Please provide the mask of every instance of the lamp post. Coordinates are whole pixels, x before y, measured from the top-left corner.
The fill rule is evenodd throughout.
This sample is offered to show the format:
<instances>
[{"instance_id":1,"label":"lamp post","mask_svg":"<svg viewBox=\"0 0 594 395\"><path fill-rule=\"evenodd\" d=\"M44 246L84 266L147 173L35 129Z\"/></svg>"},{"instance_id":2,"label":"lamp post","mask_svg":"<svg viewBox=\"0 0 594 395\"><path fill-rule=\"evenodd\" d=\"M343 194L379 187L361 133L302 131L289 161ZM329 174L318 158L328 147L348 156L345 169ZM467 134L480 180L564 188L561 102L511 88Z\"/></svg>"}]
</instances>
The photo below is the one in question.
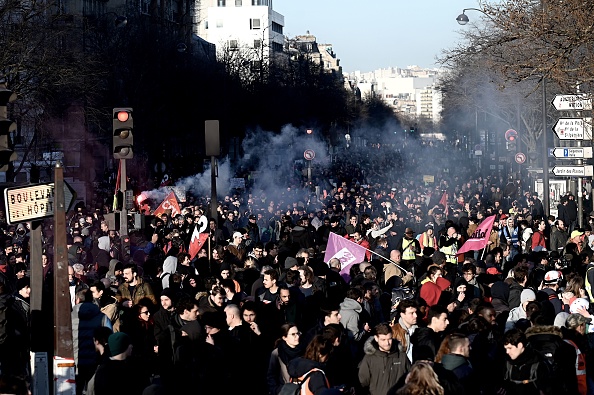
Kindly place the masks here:
<instances>
[{"instance_id":1,"label":"lamp post","mask_svg":"<svg viewBox=\"0 0 594 395\"><path fill-rule=\"evenodd\" d=\"M549 215L550 209L550 193L549 180L548 157L547 128L547 105L548 105L546 97L546 77L544 74L542 77L542 134L541 141L542 139L541 153L543 165L543 204L545 217ZM493 18L482 10L477 8L465 8L459 16L455 20L461 25L465 25L469 22L469 18L464 12L468 10L478 11L493 21ZM545 1L541 0L543 14L545 11ZM519 124L519 118L518 120L518 126Z\"/></svg>"}]
</instances>

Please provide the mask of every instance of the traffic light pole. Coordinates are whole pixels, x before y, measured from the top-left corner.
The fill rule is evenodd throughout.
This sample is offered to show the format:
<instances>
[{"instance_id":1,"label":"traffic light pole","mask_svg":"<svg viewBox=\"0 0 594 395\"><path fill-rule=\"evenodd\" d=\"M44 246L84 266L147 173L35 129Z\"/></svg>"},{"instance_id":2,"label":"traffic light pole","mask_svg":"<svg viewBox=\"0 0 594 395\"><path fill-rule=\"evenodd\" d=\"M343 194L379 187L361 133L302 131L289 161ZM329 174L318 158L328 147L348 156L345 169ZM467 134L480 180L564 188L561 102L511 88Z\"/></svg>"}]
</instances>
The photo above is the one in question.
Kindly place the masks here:
<instances>
[{"instance_id":1,"label":"traffic light pole","mask_svg":"<svg viewBox=\"0 0 594 395\"><path fill-rule=\"evenodd\" d=\"M120 177L120 190L123 196L122 200L122 207L120 213L120 237L127 236L128 232L128 222L127 217L126 198L127 179L126 164L126 159L120 159L121 176Z\"/></svg>"}]
</instances>

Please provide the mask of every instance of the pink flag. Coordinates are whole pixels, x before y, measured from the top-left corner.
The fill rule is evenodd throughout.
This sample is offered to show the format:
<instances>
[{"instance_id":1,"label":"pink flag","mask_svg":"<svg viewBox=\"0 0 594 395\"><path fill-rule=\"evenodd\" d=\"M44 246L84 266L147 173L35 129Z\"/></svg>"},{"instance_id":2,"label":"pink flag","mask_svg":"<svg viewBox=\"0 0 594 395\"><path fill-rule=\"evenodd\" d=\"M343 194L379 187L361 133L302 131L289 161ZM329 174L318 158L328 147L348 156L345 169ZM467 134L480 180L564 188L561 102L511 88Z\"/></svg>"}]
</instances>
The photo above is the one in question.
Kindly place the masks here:
<instances>
[{"instance_id":1,"label":"pink flag","mask_svg":"<svg viewBox=\"0 0 594 395\"><path fill-rule=\"evenodd\" d=\"M327 247L325 252L324 261L328 262L333 258L339 259L341 263L341 268L340 273L345 279L349 278L350 281L349 271L352 265L364 262L365 258L366 249L363 247L334 233L330 232Z\"/></svg>"},{"instance_id":2,"label":"pink flag","mask_svg":"<svg viewBox=\"0 0 594 395\"><path fill-rule=\"evenodd\" d=\"M198 233L198 227L195 227L190 241L189 248L190 259L193 259L200 250L205 243L208 238L209 234L207 233Z\"/></svg>"},{"instance_id":3,"label":"pink flag","mask_svg":"<svg viewBox=\"0 0 594 395\"><path fill-rule=\"evenodd\" d=\"M474 251L482 249L487 246L493 225L495 219L495 215L494 215L487 218L481 223L470 237L462 246L458 251L457 254L462 254L468 251Z\"/></svg>"}]
</instances>

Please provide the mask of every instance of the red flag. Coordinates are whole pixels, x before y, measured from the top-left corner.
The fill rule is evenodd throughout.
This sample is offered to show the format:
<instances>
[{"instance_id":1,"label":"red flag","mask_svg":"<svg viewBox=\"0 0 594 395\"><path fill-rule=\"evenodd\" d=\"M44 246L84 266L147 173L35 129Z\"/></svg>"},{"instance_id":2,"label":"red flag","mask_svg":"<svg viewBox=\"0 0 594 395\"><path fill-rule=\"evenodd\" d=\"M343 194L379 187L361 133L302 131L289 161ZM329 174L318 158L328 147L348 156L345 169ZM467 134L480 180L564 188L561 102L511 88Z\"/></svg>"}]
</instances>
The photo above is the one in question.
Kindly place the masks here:
<instances>
[{"instance_id":1,"label":"red flag","mask_svg":"<svg viewBox=\"0 0 594 395\"><path fill-rule=\"evenodd\" d=\"M448 198L447 191L444 191L444 192L439 202L444 208L444 215L447 217L449 215Z\"/></svg>"},{"instance_id":2,"label":"red flag","mask_svg":"<svg viewBox=\"0 0 594 395\"><path fill-rule=\"evenodd\" d=\"M487 246L493 225L495 219L495 215L494 215L487 218L481 223L470 237L462 246L458 251L457 254L462 254L468 251L473 251L480 250Z\"/></svg>"},{"instance_id":3,"label":"red flag","mask_svg":"<svg viewBox=\"0 0 594 395\"><path fill-rule=\"evenodd\" d=\"M173 191L166 198L154 212L153 215L155 216L159 216L165 212L165 210L171 210L171 215L172 217L182 212L181 211L177 199Z\"/></svg>"},{"instance_id":4,"label":"red flag","mask_svg":"<svg viewBox=\"0 0 594 395\"><path fill-rule=\"evenodd\" d=\"M208 233L198 233L198 227L195 227L190 241L189 249L188 253L190 254L190 259L193 259L200 250L207 240L209 235Z\"/></svg>"},{"instance_id":5,"label":"red flag","mask_svg":"<svg viewBox=\"0 0 594 395\"><path fill-rule=\"evenodd\" d=\"M352 265L364 262L365 256L367 250L361 246L330 231L327 247L325 252L324 261L328 262L333 258L339 259L341 263L341 267L340 274L344 277L350 278L349 271Z\"/></svg>"}]
</instances>

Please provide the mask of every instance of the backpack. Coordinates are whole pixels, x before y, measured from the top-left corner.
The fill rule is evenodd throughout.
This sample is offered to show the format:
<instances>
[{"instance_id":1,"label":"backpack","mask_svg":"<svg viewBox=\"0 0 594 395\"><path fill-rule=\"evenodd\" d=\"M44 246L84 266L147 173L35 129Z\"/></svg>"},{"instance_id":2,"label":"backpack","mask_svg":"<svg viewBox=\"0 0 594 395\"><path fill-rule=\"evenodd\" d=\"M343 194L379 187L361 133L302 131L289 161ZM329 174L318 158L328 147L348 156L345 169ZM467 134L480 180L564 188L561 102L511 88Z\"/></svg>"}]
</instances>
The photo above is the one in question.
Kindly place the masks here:
<instances>
[{"instance_id":1,"label":"backpack","mask_svg":"<svg viewBox=\"0 0 594 395\"><path fill-rule=\"evenodd\" d=\"M291 379L292 381L284 384L281 388L279 395L300 395L302 391L302 386L307 384L309 378L308 376L312 373L317 371L322 373L325 378L325 373L321 370L317 368L313 368L302 376L294 381Z\"/></svg>"},{"instance_id":2,"label":"backpack","mask_svg":"<svg viewBox=\"0 0 594 395\"><path fill-rule=\"evenodd\" d=\"M523 384L521 385L531 384L536 387L537 373L540 362L536 362L531 365L530 370L530 376L528 380L524 380L520 381L511 379L512 367L514 366L508 361L506 363L507 367L504 379L512 383L517 384Z\"/></svg>"}]
</instances>

